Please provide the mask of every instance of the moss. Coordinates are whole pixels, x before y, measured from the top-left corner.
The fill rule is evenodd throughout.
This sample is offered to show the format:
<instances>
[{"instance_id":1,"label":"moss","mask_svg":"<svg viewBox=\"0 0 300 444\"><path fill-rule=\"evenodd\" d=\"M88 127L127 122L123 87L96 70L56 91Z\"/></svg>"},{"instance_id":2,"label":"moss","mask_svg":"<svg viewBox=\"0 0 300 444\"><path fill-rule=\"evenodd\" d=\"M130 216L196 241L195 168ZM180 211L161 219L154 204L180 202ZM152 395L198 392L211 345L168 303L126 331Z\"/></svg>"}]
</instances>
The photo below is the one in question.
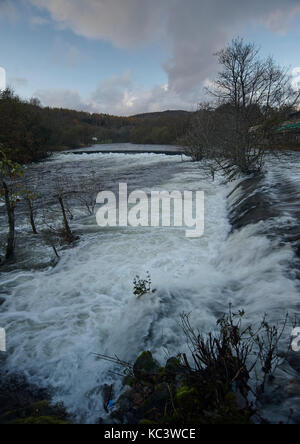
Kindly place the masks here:
<instances>
[{"instance_id":1,"label":"moss","mask_svg":"<svg viewBox=\"0 0 300 444\"><path fill-rule=\"evenodd\" d=\"M140 425L157 425L158 423L147 419L143 419L140 421Z\"/></svg>"},{"instance_id":2,"label":"moss","mask_svg":"<svg viewBox=\"0 0 300 444\"><path fill-rule=\"evenodd\" d=\"M176 402L181 409L192 409L198 405L197 394L197 392L195 388L186 386L187 385L182 385L178 390L176 394Z\"/></svg>"},{"instance_id":3,"label":"moss","mask_svg":"<svg viewBox=\"0 0 300 444\"><path fill-rule=\"evenodd\" d=\"M154 376L158 373L159 369L159 367L157 363L153 358L152 353L148 351L144 351L138 358L135 363L133 367L133 371L136 378L139 379L153 379Z\"/></svg>"},{"instance_id":4,"label":"moss","mask_svg":"<svg viewBox=\"0 0 300 444\"><path fill-rule=\"evenodd\" d=\"M181 368L181 364L180 359L179 357L175 358L171 358L167 361L166 366L165 368L167 372L172 372L176 373Z\"/></svg>"},{"instance_id":5,"label":"moss","mask_svg":"<svg viewBox=\"0 0 300 444\"><path fill-rule=\"evenodd\" d=\"M55 425L53 424L60 425L66 425L69 423L68 422L61 420L61 419L49 416L43 416L39 417L30 417L23 419L12 421L7 424L18 425Z\"/></svg>"},{"instance_id":6,"label":"moss","mask_svg":"<svg viewBox=\"0 0 300 444\"><path fill-rule=\"evenodd\" d=\"M249 410L245 409L239 409L237 404L236 395L231 392L226 394L223 405L222 405L217 409L215 411L211 418L211 422L215 424L251 424L251 417L253 413Z\"/></svg>"},{"instance_id":7,"label":"moss","mask_svg":"<svg viewBox=\"0 0 300 444\"><path fill-rule=\"evenodd\" d=\"M66 414L63 408L59 406L52 406L47 400L43 400L27 406L13 410L8 411L1 415L0 420L0 424L67 424L66 420Z\"/></svg>"},{"instance_id":8,"label":"moss","mask_svg":"<svg viewBox=\"0 0 300 444\"><path fill-rule=\"evenodd\" d=\"M125 377L122 382L124 386L128 386L133 387L135 383L135 378L132 378L134 377L128 375L128 376Z\"/></svg>"},{"instance_id":9,"label":"moss","mask_svg":"<svg viewBox=\"0 0 300 444\"><path fill-rule=\"evenodd\" d=\"M134 365L133 376L126 378L126 383L132 387L126 397L127 402L125 411L130 412L133 423L142 424L168 424L172 425L187 424L251 424L251 417L253 413L250 408L239 408L236 396L231 385L226 378L222 378L222 373L217 373L215 368L207 368L197 372L192 372L183 365L178 357L169 359L164 367L159 367L151 353L146 351L141 354ZM236 364L233 358L229 353L226 360L235 368Z\"/></svg>"}]
</instances>

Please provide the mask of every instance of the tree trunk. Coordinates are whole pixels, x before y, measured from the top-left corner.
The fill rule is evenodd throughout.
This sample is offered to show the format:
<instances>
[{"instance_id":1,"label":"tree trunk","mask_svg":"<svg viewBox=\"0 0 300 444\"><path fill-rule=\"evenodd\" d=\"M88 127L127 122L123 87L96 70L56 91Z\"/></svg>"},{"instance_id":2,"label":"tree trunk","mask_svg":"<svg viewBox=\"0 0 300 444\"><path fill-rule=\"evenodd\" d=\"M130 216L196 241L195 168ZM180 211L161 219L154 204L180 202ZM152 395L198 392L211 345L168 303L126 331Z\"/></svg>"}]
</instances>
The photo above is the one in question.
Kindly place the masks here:
<instances>
[{"instance_id":1,"label":"tree trunk","mask_svg":"<svg viewBox=\"0 0 300 444\"><path fill-rule=\"evenodd\" d=\"M5 181L3 181L3 185L5 198L5 202L8 218L9 231L7 240L6 255L6 260L8 260L12 258L14 254L15 242L15 208L14 204L11 200L9 195L9 191L7 185Z\"/></svg>"},{"instance_id":2,"label":"tree trunk","mask_svg":"<svg viewBox=\"0 0 300 444\"><path fill-rule=\"evenodd\" d=\"M29 198L27 199L26 199L28 207L29 213L30 223L32 228L33 234L37 235L38 234L37 231L34 218L33 208L31 200Z\"/></svg>"},{"instance_id":3,"label":"tree trunk","mask_svg":"<svg viewBox=\"0 0 300 444\"><path fill-rule=\"evenodd\" d=\"M74 239L74 237L70 228L66 214L66 213L62 197L63 196L59 195L58 198L59 203L61 207L63 218L63 222L65 230L66 238L68 242L72 242Z\"/></svg>"}]
</instances>

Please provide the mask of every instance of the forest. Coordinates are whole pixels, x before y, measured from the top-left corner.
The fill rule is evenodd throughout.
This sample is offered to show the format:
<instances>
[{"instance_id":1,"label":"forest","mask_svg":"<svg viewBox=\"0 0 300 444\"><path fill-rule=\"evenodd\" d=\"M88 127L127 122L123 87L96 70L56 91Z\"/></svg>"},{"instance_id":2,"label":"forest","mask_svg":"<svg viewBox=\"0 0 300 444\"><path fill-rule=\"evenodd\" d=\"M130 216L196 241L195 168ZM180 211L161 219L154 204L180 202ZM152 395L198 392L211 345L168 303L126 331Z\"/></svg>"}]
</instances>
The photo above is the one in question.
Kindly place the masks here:
<instances>
[{"instance_id":1,"label":"forest","mask_svg":"<svg viewBox=\"0 0 300 444\"><path fill-rule=\"evenodd\" d=\"M88 146L94 143L115 143L160 144L174 144L178 138L184 134L188 125L190 113L183 111L179 111L147 114L130 117L118 117L105 114L90 114L86 112L79 112L74 110L43 107L37 99L26 101L17 96L12 90L8 89L0 93L0 143L8 158L15 162L26 163L43 159L52 151L62 150L79 147Z\"/></svg>"}]
</instances>

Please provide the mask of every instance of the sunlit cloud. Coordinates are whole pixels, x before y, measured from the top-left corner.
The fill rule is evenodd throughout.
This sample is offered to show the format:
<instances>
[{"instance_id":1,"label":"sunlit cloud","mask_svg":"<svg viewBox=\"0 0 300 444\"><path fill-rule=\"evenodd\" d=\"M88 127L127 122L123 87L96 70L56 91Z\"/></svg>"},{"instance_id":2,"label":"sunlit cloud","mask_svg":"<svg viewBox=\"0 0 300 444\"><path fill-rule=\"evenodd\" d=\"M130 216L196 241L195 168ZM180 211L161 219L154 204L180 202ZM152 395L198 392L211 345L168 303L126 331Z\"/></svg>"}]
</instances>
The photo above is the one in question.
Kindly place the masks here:
<instances>
[{"instance_id":1,"label":"sunlit cloud","mask_svg":"<svg viewBox=\"0 0 300 444\"><path fill-rule=\"evenodd\" d=\"M106 113L123 116L147 112L162 111L168 109L196 109L197 103L197 98L195 94L194 98L190 95L184 99L174 91L168 89L166 84L155 86L149 89L135 86L133 82L131 72L127 71L119 76L113 76L99 83L98 87L92 93L89 97L83 97L78 90L58 89L52 89L36 90L34 96L40 99L43 105L47 106L69 108L81 111L87 111L93 113Z\"/></svg>"}]
</instances>

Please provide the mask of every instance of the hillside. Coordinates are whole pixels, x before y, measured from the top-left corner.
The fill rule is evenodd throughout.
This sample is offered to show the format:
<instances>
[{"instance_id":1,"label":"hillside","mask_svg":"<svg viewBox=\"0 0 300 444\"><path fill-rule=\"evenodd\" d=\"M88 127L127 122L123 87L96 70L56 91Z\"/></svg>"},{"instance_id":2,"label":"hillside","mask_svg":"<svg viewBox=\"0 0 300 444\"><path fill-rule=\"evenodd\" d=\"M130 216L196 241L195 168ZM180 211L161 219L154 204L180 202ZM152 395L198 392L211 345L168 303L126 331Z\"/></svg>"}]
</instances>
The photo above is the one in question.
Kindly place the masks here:
<instances>
[{"instance_id":1,"label":"hillside","mask_svg":"<svg viewBox=\"0 0 300 444\"><path fill-rule=\"evenodd\" d=\"M170 118L187 117L194 113L191 112L182 110L167 110L165 111L159 112L155 112L139 114L132 116L132 118L155 119L164 118Z\"/></svg>"}]
</instances>

